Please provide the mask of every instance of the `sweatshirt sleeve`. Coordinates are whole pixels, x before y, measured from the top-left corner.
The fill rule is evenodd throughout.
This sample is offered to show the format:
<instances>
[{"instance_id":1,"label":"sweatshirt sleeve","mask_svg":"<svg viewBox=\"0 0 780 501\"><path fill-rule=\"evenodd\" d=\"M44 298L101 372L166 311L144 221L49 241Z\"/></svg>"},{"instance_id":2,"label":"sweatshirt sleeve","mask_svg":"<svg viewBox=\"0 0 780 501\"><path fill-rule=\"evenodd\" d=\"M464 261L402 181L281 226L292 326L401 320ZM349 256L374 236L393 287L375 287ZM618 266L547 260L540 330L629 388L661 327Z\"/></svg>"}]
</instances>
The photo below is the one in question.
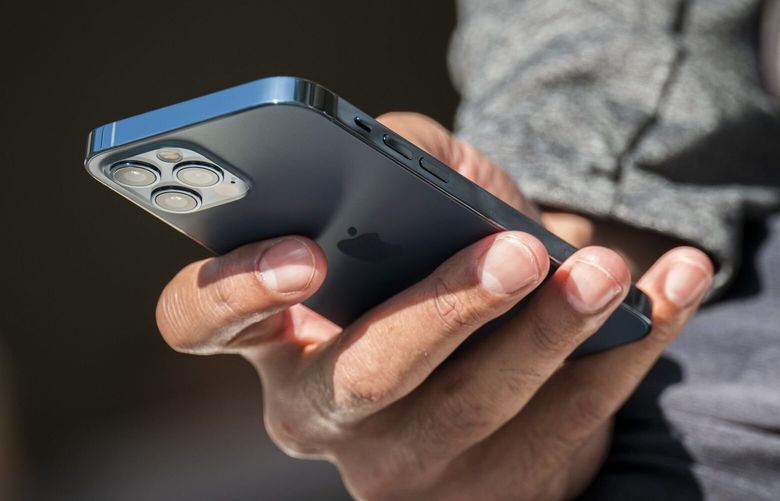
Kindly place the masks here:
<instances>
[{"instance_id":1,"label":"sweatshirt sleeve","mask_svg":"<svg viewBox=\"0 0 780 501\"><path fill-rule=\"evenodd\" d=\"M741 229L745 219L775 210L780 202L780 127L777 105L761 88L756 44L760 9L759 0L586 0L459 0L458 24L450 46L449 62L453 80L462 97L456 120L456 133L491 156L514 176L524 193L539 203L614 220L679 238L706 250L716 262L715 290L723 289L738 267Z\"/></svg>"}]
</instances>

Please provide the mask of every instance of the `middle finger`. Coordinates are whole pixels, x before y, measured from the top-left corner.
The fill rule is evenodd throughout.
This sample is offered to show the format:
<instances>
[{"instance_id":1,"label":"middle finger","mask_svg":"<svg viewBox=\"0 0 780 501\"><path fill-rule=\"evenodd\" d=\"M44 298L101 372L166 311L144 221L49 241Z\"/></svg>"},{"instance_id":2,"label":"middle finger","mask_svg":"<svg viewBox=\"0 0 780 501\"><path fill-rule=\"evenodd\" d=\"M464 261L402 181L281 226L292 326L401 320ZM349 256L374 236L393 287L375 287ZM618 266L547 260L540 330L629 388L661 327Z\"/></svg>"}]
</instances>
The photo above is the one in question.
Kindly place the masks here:
<instances>
[{"instance_id":1,"label":"middle finger","mask_svg":"<svg viewBox=\"0 0 780 501\"><path fill-rule=\"evenodd\" d=\"M392 418L404 427L403 440L396 442L400 447L415 448L443 458L451 457L493 433L522 409L541 385L551 376L578 345L597 330L620 303L629 288L630 278L626 265L617 254L605 248L593 247L579 250L564 263L543 286L524 311L447 365L424 385L394 409L404 417L399 420L397 415Z\"/></svg>"}]
</instances>

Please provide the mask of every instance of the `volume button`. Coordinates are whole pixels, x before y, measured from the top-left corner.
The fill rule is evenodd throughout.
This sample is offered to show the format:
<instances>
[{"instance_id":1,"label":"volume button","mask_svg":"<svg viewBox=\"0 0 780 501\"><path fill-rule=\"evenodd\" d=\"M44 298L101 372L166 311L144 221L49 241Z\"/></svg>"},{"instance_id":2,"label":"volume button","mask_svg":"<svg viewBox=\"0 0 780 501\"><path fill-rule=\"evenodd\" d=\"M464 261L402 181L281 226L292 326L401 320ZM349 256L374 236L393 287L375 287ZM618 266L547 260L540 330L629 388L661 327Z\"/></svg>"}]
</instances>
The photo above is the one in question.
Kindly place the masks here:
<instances>
[{"instance_id":1,"label":"volume button","mask_svg":"<svg viewBox=\"0 0 780 501\"><path fill-rule=\"evenodd\" d=\"M407 146L399 139L386 133L383 137L383 142L390 148L405 158L409 160L413 158L412 150Z\"/></svg>"},{"instance_id":2,"label":"volume button","mask_svg":"<svg viewBox=\"0 0 780 501\"><path fill-rule=\"evenodd\" d=\"M425 157L421 157L419 161L420 167L426 171L440 180L446 183L449 181L450 173L451 169L431 159Z\"/></svg>"},{"instance_id":3,"label":"volume button","mask_svg":"<svg viewBox=\"0 0 780 501\"><path fill-rule=\"evenodd\" d=\"M357 116L354 117L354 122L357 126L363 130L368 133L370 133L372 129L364 120Z\"/></svg>"}]
</instances>

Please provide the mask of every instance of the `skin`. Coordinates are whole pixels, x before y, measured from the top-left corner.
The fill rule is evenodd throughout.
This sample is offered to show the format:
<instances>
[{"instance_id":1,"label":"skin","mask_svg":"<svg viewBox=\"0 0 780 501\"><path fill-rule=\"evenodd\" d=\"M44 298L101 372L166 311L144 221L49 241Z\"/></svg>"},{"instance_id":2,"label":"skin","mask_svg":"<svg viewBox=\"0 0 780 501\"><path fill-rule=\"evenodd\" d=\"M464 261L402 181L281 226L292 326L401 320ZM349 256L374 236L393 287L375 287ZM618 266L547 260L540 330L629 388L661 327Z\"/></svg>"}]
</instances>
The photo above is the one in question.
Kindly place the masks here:
<instances>
[{"instance_id":1,"label":"skin","mask_svg":"<svg viewBox=\"0 0 780 501\"><path fill-rule=\"evenodd\" d=\"M489 236L452 256L427 278L368 312L350 326L336 326L300 304L317 290L327 273L326 257L313 241L297 235L247 245L226 255L192 263L174 277L160 296L156 317L163 337L176 350L198 354L237 353L254 365L264 386L265 425L271 438L287 453L296 457L329 460L336 464L350 493L358 499L562 499L574 497L586 487L602 465L610 441L612 416L642 379L663 350L695 312L711 282L712 266L705 253L649 234L623 234L627 229L562 212L540 211L525 199L507 174L471 146L458 141L436 122L415 113L393 113L381 117L382 122L507 202L582 247L540 287L549 267L545 247L529 233L505 232ZM654 329L644 340L568 363L565 358L601 325L626 295L633 272L646 270L636 284L652 298ZM500 316L537 287L539 291L521 314L464 352L444 362L462 341L490 319ZM591 243L621 241L621 235L633 238L630 244L619 244L620 253Z\"/></svg>"}]
</instances>

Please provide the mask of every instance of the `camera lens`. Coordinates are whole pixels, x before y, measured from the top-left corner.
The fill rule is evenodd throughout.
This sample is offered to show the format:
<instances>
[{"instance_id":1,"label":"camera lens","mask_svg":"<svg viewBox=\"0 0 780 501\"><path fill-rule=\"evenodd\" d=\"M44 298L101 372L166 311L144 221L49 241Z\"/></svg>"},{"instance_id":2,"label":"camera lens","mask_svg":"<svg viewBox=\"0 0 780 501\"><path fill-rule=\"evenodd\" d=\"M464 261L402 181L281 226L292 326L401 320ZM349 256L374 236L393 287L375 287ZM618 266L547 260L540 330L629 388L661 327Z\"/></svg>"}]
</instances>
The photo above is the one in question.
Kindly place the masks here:
<instances>
[{"instance_id":1,"label":"camera lens","mask_svg":"<svg viewBox=\"0 0 780 501\"><path fill-rule=\"evenodd\" d=\"M161 208L167 211L180 213L192 211L199 206L199 199L193 194L182 191L168 189L160 192L154 195L154 203Z\"/></svg>"},{"instance_id":2,"label":"camera lens","mask_svg":"<svg viewBox=\"0 0 780 501\"><path fill-rule=\"evenodd\" d=\"M177 179L186 185L193 187L204 188L213 186L219 183L220 177L216 167L197 164L188 164L175 170Z\"/></svg>"},{"instance_id":3,"label":"camera lens","mask_svg":"<svg viewBox=\"0 0 780 501\"><path fill-rule=\"evenodd\" d=\"M111 175L114 181L122 185L133 187L144 187L152 185L159 179L159 175L152 167L137 163L128 162L114 167L111 171Z\"/></svg>"}]
</instances>

